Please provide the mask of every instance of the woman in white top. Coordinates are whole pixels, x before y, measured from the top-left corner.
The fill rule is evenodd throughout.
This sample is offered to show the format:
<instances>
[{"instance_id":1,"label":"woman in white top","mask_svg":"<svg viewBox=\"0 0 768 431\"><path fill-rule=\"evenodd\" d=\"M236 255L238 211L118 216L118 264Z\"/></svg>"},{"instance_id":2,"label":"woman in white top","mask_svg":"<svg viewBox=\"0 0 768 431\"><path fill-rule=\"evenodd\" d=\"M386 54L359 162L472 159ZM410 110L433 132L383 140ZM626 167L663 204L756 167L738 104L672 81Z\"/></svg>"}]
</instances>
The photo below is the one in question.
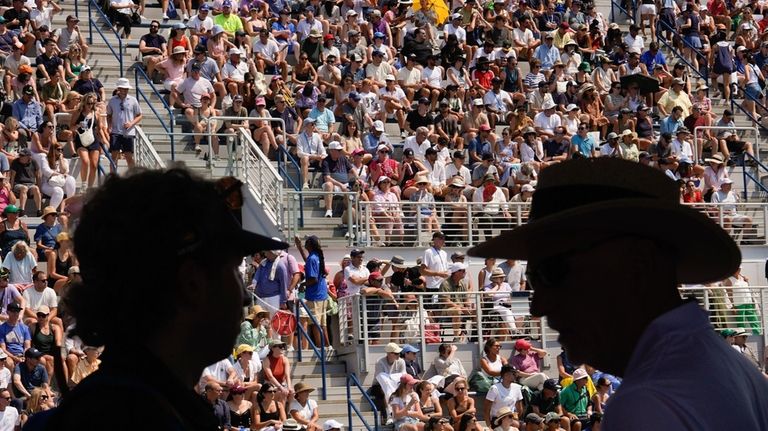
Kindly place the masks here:
<instances>
[{"instance_id":1,"label":"woman in white top","mask_svg":"<svg viewBox=\"0 0 768 431\"><path fill-rule=\"evenodd\" d=\"M234 367L237 377L239 381L246 391L245 399L250 399L253 393L259 390L261 386L259 382L259 374L262 369L262 365L258 355L255 355L253 346L246 344L239 344L236 349L236 360Z\"/></svg>"},{"instance_id":2,"label":"woman in white top","mask_svg":"<svg viewBox=\"0 0 768 431\"><path fill-rule=\"evenodd\" d=\"M484 354L480 361L480 371L487 377L500 377L502 366L507 364L507 360L500 355L501 345L497 338L491 337L486 342L484 346Z\"/></svg>"},{"instance_id":3,"label":"woman in white top","mask_svg":"<svg viewBox=\"0 0 768 431\"><path fill-rule=\"evenodd\" d=\"M485 265L478 273L478 286L482 291L486 291L490 289L492 284L490 277L492 272L496 266L496 258L485 258Z\"/></svg>"},{"instance_id":4,"label":"woman in white top","mask_svg":"<svg viewBox=\"0 0 768 431\"><path fill-rule=\"evenodd\" d=\"M298 382L294 387L295 399L291 402L289 410L290 416L300 424L307 431L322 431L322 426L318 424L319 416L319 412L317 402L309 398L309 394L316 389L302 382Z\"/></svg>"},{"instance_id":5,"label":"woman in white top","mask_svg":"<svg viewBox=\"0 0 768 431\"><path fill-rule=\"evenodd\" d=\"M485 292L490 295L493 305L493 311L499 315L506 324L507 328L500 328L498 335L505 336L515 332L516 328L516 323L511 308L511 287L506 281L506 275L501 268L494 268L490 276L491 282L491 286Z\"/></svg>"},{"instance_id":6,"label":"woman in white top","mask_svg":"<svg viewBox=\"0 0 768 431\"><path fill-rule=\"evenodd\" d=\"M70 197L74 196L76 187L76 179L69 174L69 165L67 159L63 156L61 144L54 143L51 147L47 155L40 164L42 173L42 192L50 197L50 206L63 209L64 196ZM46 133L54 133L53 124L48 121L46 123Z\"/></svg>"}]
</instances>

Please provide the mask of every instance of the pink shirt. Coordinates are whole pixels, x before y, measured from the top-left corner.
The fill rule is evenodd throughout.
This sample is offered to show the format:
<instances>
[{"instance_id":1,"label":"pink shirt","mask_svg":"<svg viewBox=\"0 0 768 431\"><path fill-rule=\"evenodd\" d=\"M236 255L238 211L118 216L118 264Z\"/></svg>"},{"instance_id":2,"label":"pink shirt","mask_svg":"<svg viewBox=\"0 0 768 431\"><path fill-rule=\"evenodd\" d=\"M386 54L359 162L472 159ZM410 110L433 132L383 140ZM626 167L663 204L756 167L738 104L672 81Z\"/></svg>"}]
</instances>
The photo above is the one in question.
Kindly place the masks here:
<instances>
[{"instance_id":1,"label":"pink shirt","mask_svg":"<svg viewBox=\"0 0 768 431\"><path fill-rule=\"evenodd\" d=\"M532 373L539 372L538 359L538 354L534 352L529 351L527 355L516 354L511 357L509 361L509 364L514 366L520 371L527 373Z\"/></svg>"}]
</instances>

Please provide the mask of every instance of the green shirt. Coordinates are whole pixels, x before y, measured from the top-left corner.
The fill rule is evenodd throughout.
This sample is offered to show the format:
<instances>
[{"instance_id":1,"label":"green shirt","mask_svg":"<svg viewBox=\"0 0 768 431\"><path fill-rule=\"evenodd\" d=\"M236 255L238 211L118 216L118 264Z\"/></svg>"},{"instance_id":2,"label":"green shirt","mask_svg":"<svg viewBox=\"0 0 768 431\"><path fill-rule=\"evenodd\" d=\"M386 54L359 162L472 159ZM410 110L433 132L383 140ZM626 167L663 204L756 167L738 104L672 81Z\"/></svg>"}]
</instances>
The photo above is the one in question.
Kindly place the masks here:
<instances>
[{"instance_id":1,"label":"green shirt","mask_svg":"<svg viewBox=\"0 0 768 431\"><path fill-rule=\"evenodd\" d=\"M588 390L587 390L586 385L579 390L577 389L577 385L574 383L563 389L560 394L560 402L564 410L578 416L586 415L589 398Z\"/></svg>"},{"instance_id":2,"label":"green shirt","mask_svg":"<svg viewBox=\"0 0 768 431\"><path fill-rule=\"evenodd\" d=\"M230 13L229 17L225 17L223 13L218 15L214 18L214 25L220 25L227 33L234 34L238 30L243 30L243 25L240 17L233 13Z\"/></svg>"}]
</instances>

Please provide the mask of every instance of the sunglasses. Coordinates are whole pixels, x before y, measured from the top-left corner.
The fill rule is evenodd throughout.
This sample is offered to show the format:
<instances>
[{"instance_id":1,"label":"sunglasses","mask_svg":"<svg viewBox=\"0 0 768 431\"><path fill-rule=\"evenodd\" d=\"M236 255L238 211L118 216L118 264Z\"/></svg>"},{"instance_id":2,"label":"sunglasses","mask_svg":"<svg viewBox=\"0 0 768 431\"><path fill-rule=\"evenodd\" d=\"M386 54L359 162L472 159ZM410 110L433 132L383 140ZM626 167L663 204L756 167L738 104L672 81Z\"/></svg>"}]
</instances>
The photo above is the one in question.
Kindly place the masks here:
<instances>
[{"instance_id":1,"label":"sunglasses","mask_svg":"<svg viewBox=\"0 0 768 431\"><path fill-rule=\"evenodd\" d=\"M466 387L457 387L456 390L459 391L465 391L466 389Z\"/></svg>"},{"instance_id":2,"label":"sunglasses","mask_svg":"<svg viewBox=\"0 0 768 431\"><path fill-rule=\"evenodd\" d=\"M269 390L265 392L268 393L273 393L273 394L277 392L277 390Z\"/></svg>"}]
</instances>

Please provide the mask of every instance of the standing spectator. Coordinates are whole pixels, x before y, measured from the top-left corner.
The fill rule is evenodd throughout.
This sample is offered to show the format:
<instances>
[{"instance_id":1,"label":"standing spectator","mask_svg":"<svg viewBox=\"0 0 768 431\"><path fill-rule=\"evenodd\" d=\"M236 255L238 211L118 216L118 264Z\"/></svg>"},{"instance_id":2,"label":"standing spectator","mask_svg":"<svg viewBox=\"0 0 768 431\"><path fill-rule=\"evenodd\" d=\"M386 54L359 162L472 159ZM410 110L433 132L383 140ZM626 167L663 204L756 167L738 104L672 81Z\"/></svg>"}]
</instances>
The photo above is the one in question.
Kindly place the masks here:
<instances>
[{"instance_id":1,"label":"standing spectator","mask_svg":"<svg viewBox=\"0 0 768 431\"><path fill-rule=\"evenodd\" d=\"M97 97L95 93L87 93L83 97L79 108L72 113L70 123L70 130L76 131L74 135L75 148L81 161L81 182L80 191L83 192L94 185L96 181L101 145L107 137L105 132L106 126L98 114L95 107L97 101Z\"/></svg>"},{"instance_id":2,"label":"standing spectator","mask_svg":"<svg viewBox=\"0 0 768 431\"><path fill-rule=\"evenodd\" d=\"M134 148L134 142L136 134L136 127L141 121L143 117L140 106L137 99L133 96L128 94L128 90L132 88L127 78L119 78L116 85L117 93L109 102L107 106L107 116L108 132L110 136L110 152L115 164L115 169L120 157L121 152L126 161L129 169L133 168L135 164L133 156Z\"/></svg>"},{"instance_id":3,"label":"standing spectator","mask_svg":"<svg viewBox=\"0 0 768 431\"><path fill-rule=\"evenodd\" d=\"M262 260L253 277L253 282L258 303L263 306L273 315L280 309L285 309L290 281L290 276L283 260L278 259L278 253L272 249L264 252L265 259Z\"/></svg>"},{"instance_id":4,"label":"standing spectator","mask_svg":"<svg viewBox=\"0 0 768 431\"><path fill-rule=\"evenodd\" d=\"M328 330L326 324L328 293L328 288L326 278L328 274L325 264L325 260L323 251L317 236L311 235L305 239L304 249L298 243L297 246L305 262L304 273L305 271L305 295L304 297L307 302L307 306L319 324L321 328L317 327L313 325L311 335L316 346L322 343L326 346L326 350L332 350L328 338ZM321 341L320 329L322 328L323 338ZM305 254L305 249L308 254Z\"/></svg>"},{"instance_id":5,"label":"standing spectator","mask_svg":"<svg viewBox=\"0 0 768 431\"><path fill-rule=\"evenodd\" d=\"M24 361L24 352L31 347L31 335L27 326L21 320L22 305L16 302L12 302L6 308L8 314L8 318L4 323L0 325L0 347L8 356L5 361L5 366L12 369L18 364Z\"/></svg>"},{"instance_id":6,"label":"standing spectator","mask_svg":"<svg viewBox=\"0 0 768 431\"><path fill-rule=\"evenodd\" d=\"M432 242L431 247L425 250L423 260L421 266L421 275L425 277L426 287L427 291L434 294L430 297L424 297L425 307L429 310L436 309L437 305L438 297L437 293L443 281L449 277L448 266L449 263L446 251L442 249L445 243L445 233L437 231L432 234Z\"/></svg>"}]
</instances>

